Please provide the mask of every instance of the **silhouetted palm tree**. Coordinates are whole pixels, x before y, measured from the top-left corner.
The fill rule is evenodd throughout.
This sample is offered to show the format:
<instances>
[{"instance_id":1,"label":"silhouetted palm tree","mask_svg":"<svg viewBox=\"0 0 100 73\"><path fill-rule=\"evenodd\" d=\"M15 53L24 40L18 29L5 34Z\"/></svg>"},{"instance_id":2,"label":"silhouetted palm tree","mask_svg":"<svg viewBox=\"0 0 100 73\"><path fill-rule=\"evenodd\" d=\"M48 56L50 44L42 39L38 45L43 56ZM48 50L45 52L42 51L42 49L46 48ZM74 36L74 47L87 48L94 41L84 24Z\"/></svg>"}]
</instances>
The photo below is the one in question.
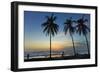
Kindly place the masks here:
<instances>
[{"instance_id":1,"label":"silhouetted palm tree","mask_svg":"<svg viewBox=\"0 0 100 73\"><path fill-rule=\"evenodd\" d=\"M71 16L68 20L67 18L64 24L64 29L65 35L66 35L68 31L72 39L73 48L74 52L74 55L76 55L75 47L74 42L73 35L75 31L75 27L73 26L73 22L75 22L71 19L73 18Z\"/></svg>"},{"instance_id":2,"label":"silhouetted palm tree","mask_svg":"<svg viewBox=\"0 0 100 73\"><path fill-rule=\"evenodd\" d=\"M42 25L44 34L45 32L46 34L46 35L50 36L50 59L51 57L51 36L55 36L53 35L57 34L59 26L55 23L55 21L57 17L52 14L51 16L46 16L46 20L47 18L46 23L45 21Z\"/></svg>"},{"instance_id":3,"label":"silhouetted palm tree","mask_svg":"<svg viewBox=\"0 0 100 73\"><path fill-rule=\"evenodd\" d=\"M83 34L86 40L86 41L88 52L89 55L89 48L87 36L86 37L87 34L90 30L88 26L87 27L86 22L88 22L88 20L86 19L84 19L84 15L83 14L82 18L81 18L76 21L77 23L76 28L76 32L80 34L79 35Z\"/></svg>"}]
</instances>

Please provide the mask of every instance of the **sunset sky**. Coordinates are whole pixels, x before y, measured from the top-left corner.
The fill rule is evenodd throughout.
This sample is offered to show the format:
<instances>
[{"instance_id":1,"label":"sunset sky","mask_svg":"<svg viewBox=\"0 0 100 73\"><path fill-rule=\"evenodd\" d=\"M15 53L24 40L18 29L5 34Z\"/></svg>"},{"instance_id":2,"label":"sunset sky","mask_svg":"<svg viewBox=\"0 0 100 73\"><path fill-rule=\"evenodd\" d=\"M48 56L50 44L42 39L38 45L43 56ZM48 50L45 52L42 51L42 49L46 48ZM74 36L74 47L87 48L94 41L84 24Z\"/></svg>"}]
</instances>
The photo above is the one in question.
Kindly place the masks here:
<instances>
[{"instance_id":1,"label":"sunset sky","mask_svg":"<svg viewBox=\"0 0 100 73\"><path fill-rule=\"evenodd\" d=\"M49 52L50 42L50 38L48 35L47 37L45 33L43 33L43 27L42 29L41 24L45 22L46 20L45 16L51 16L52 13L48 12L38 12L28 11L24 11L24 43L25 51L46 51L48 50ZM70 36L69 33L65 36L64 32L63 31L64 23L66 19L72 17L73 20L76 20L82 17L83 14L67 13L54 13L54 16L58 16L57 17L56 23L59 25L59 29L58 34L53 37L52 38L52 51L58 51L66 49L67 51L67 48L72 48L72 41ZM74 38L75 46L81 48L86 48L86 42L84 36L79 36L79 35L75 33L73 36ZM89 14L85 14L85 18L89 20L88 21L87 25L90 27L90 16ZM89 34L87 36L88 38L89 43L90 41Z\"/></svg>"}]
</instances>

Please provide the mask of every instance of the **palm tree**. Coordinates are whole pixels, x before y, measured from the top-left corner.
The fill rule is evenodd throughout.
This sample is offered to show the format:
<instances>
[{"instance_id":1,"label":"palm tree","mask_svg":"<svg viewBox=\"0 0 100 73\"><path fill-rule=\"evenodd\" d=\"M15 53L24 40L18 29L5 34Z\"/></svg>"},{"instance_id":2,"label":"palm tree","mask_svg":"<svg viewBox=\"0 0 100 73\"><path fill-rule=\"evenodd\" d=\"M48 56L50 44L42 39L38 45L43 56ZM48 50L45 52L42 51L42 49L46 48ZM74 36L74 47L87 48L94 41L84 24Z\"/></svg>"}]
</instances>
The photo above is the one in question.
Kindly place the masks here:
<instances>
[{"instance_id":1,"label":"palm tree","mask_svg":"<svg viewBox=\"0 0 100 73\"><path fill-rule=\"evenodd\" d=\"M71 19L73 18L71 16L68 20L67 18L64 24L64 28L65 36L69 30L69 33L72 39L73 48L74 52L74 55L76 55L75 46L74 42L73 35L75 31L75 27L73 26L73 22L75 22Z\"/></svg>"},{"instance_id":2,"label":"palm tree","mask_svg":"<svg viewBox=\"0 0 100 73\"><path fill-rule=\"evenodd\" d=\"M50 59L51 57L51 36L55 36L55 34L57 34L59 26L55 23L55 21L57 17L52 14L51 16L46 16L46 23L45 21L42 25L44 34L45 32L46 34L46 35L50 36Z\"/></svg>"},{"instance_id":3,"label":"palm tree","mask_svg":"<svg viewBox=\"0 0 100 73\"><path fill-rule=\"evenodd\" d=\"M77 29L76 32L80 34L79 35L83 34L86 40L86 41L88 52L89 55L89 48L87 36L86 36L89 31L90 33L90 30L88 26L87 27L86 22L88 22L88 20L86 19L84 19L84 14L81 18L76 21L77 22L76 29Z\"/></svg>"}]
</instances>

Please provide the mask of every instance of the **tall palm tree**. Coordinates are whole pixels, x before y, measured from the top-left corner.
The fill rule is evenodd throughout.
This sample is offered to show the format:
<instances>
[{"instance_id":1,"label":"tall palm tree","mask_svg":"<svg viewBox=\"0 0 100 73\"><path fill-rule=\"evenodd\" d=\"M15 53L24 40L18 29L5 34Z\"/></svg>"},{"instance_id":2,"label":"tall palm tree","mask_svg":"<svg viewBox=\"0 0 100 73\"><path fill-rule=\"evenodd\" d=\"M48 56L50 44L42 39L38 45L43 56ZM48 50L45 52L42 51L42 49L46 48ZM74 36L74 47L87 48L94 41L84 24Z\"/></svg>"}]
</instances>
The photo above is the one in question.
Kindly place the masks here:
<instances>
[{"instance_id":1,"label":"tall palm tree","mask_svg":"<svg viewBox=\"0 0 100 73\"><path fill-rule=\"evenodd\" d=\"M51 16L46 16L46 20L42 25L43 28L43 32L47 34L46 35L50 36L50 59L51 57L51 37L54 36L56 35L54 34L57 34L59 27L55 22L55 21L57 17L56 16L55 17L53 13Z\"/></svg>"},{"instance_id":2,"label":"tall palm tree","mask_svg":"<svg viewBox=\"0 0 100 73\"><path fill-rule=\"evenodd\" d=\"M87 36L86 36L89 31L90 33L90 30L88 26L87 27L86 22L88 22L88 20L84 18L84 14L81 18L76 21L77 23L76 28L76 32L80 34L79 35L83 34L86 40L86 41L88 52L89 55L89 46Z\"/></svg>"},{"instance_id":3,"label":"tall palm tree","mask_svg":"<svg viewBox=\"0 0 100 73\"><path fill-rule=\"evenodd\" d=\"M68 20L67 18L64 24L64 29L65 35L66 35L68 31L72 39L73 48L74 52L74 55L76 55L75 46L74 42L73 35L75 31L75 27L73 26L73 22L75 22L71 19L73 18L71 16Z\"/></svg>"}]
</instances>

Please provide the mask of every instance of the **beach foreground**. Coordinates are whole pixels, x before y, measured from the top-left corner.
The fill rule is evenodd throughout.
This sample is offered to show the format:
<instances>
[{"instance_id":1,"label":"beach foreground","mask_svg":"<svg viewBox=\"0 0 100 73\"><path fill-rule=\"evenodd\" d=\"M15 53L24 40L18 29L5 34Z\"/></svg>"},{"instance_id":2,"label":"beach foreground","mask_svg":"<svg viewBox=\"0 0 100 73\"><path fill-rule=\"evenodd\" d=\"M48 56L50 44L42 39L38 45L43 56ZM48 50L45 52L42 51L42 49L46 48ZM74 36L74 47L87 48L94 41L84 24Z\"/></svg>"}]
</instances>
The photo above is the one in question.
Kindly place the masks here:
<instances>
[{"instance_id":1,"label":"beach foreground","mask_svg":"<svg viewBox=\"0 0 100 73\"><path fill-rule=\"evenodd\" d=\"M54 54L51 58L49 57L43 57L39 58L41 57L37 58L33 58L29 59L31 58L27 59L24 59L25 62L34 61L43 61L56 60L65 60L78 59L89 59L90 57L90 55L86 54L82 54L84 55L80 55L70 56L59 56L61 55L57 56L54 56Z\"/></svg>"}]
</instances>

